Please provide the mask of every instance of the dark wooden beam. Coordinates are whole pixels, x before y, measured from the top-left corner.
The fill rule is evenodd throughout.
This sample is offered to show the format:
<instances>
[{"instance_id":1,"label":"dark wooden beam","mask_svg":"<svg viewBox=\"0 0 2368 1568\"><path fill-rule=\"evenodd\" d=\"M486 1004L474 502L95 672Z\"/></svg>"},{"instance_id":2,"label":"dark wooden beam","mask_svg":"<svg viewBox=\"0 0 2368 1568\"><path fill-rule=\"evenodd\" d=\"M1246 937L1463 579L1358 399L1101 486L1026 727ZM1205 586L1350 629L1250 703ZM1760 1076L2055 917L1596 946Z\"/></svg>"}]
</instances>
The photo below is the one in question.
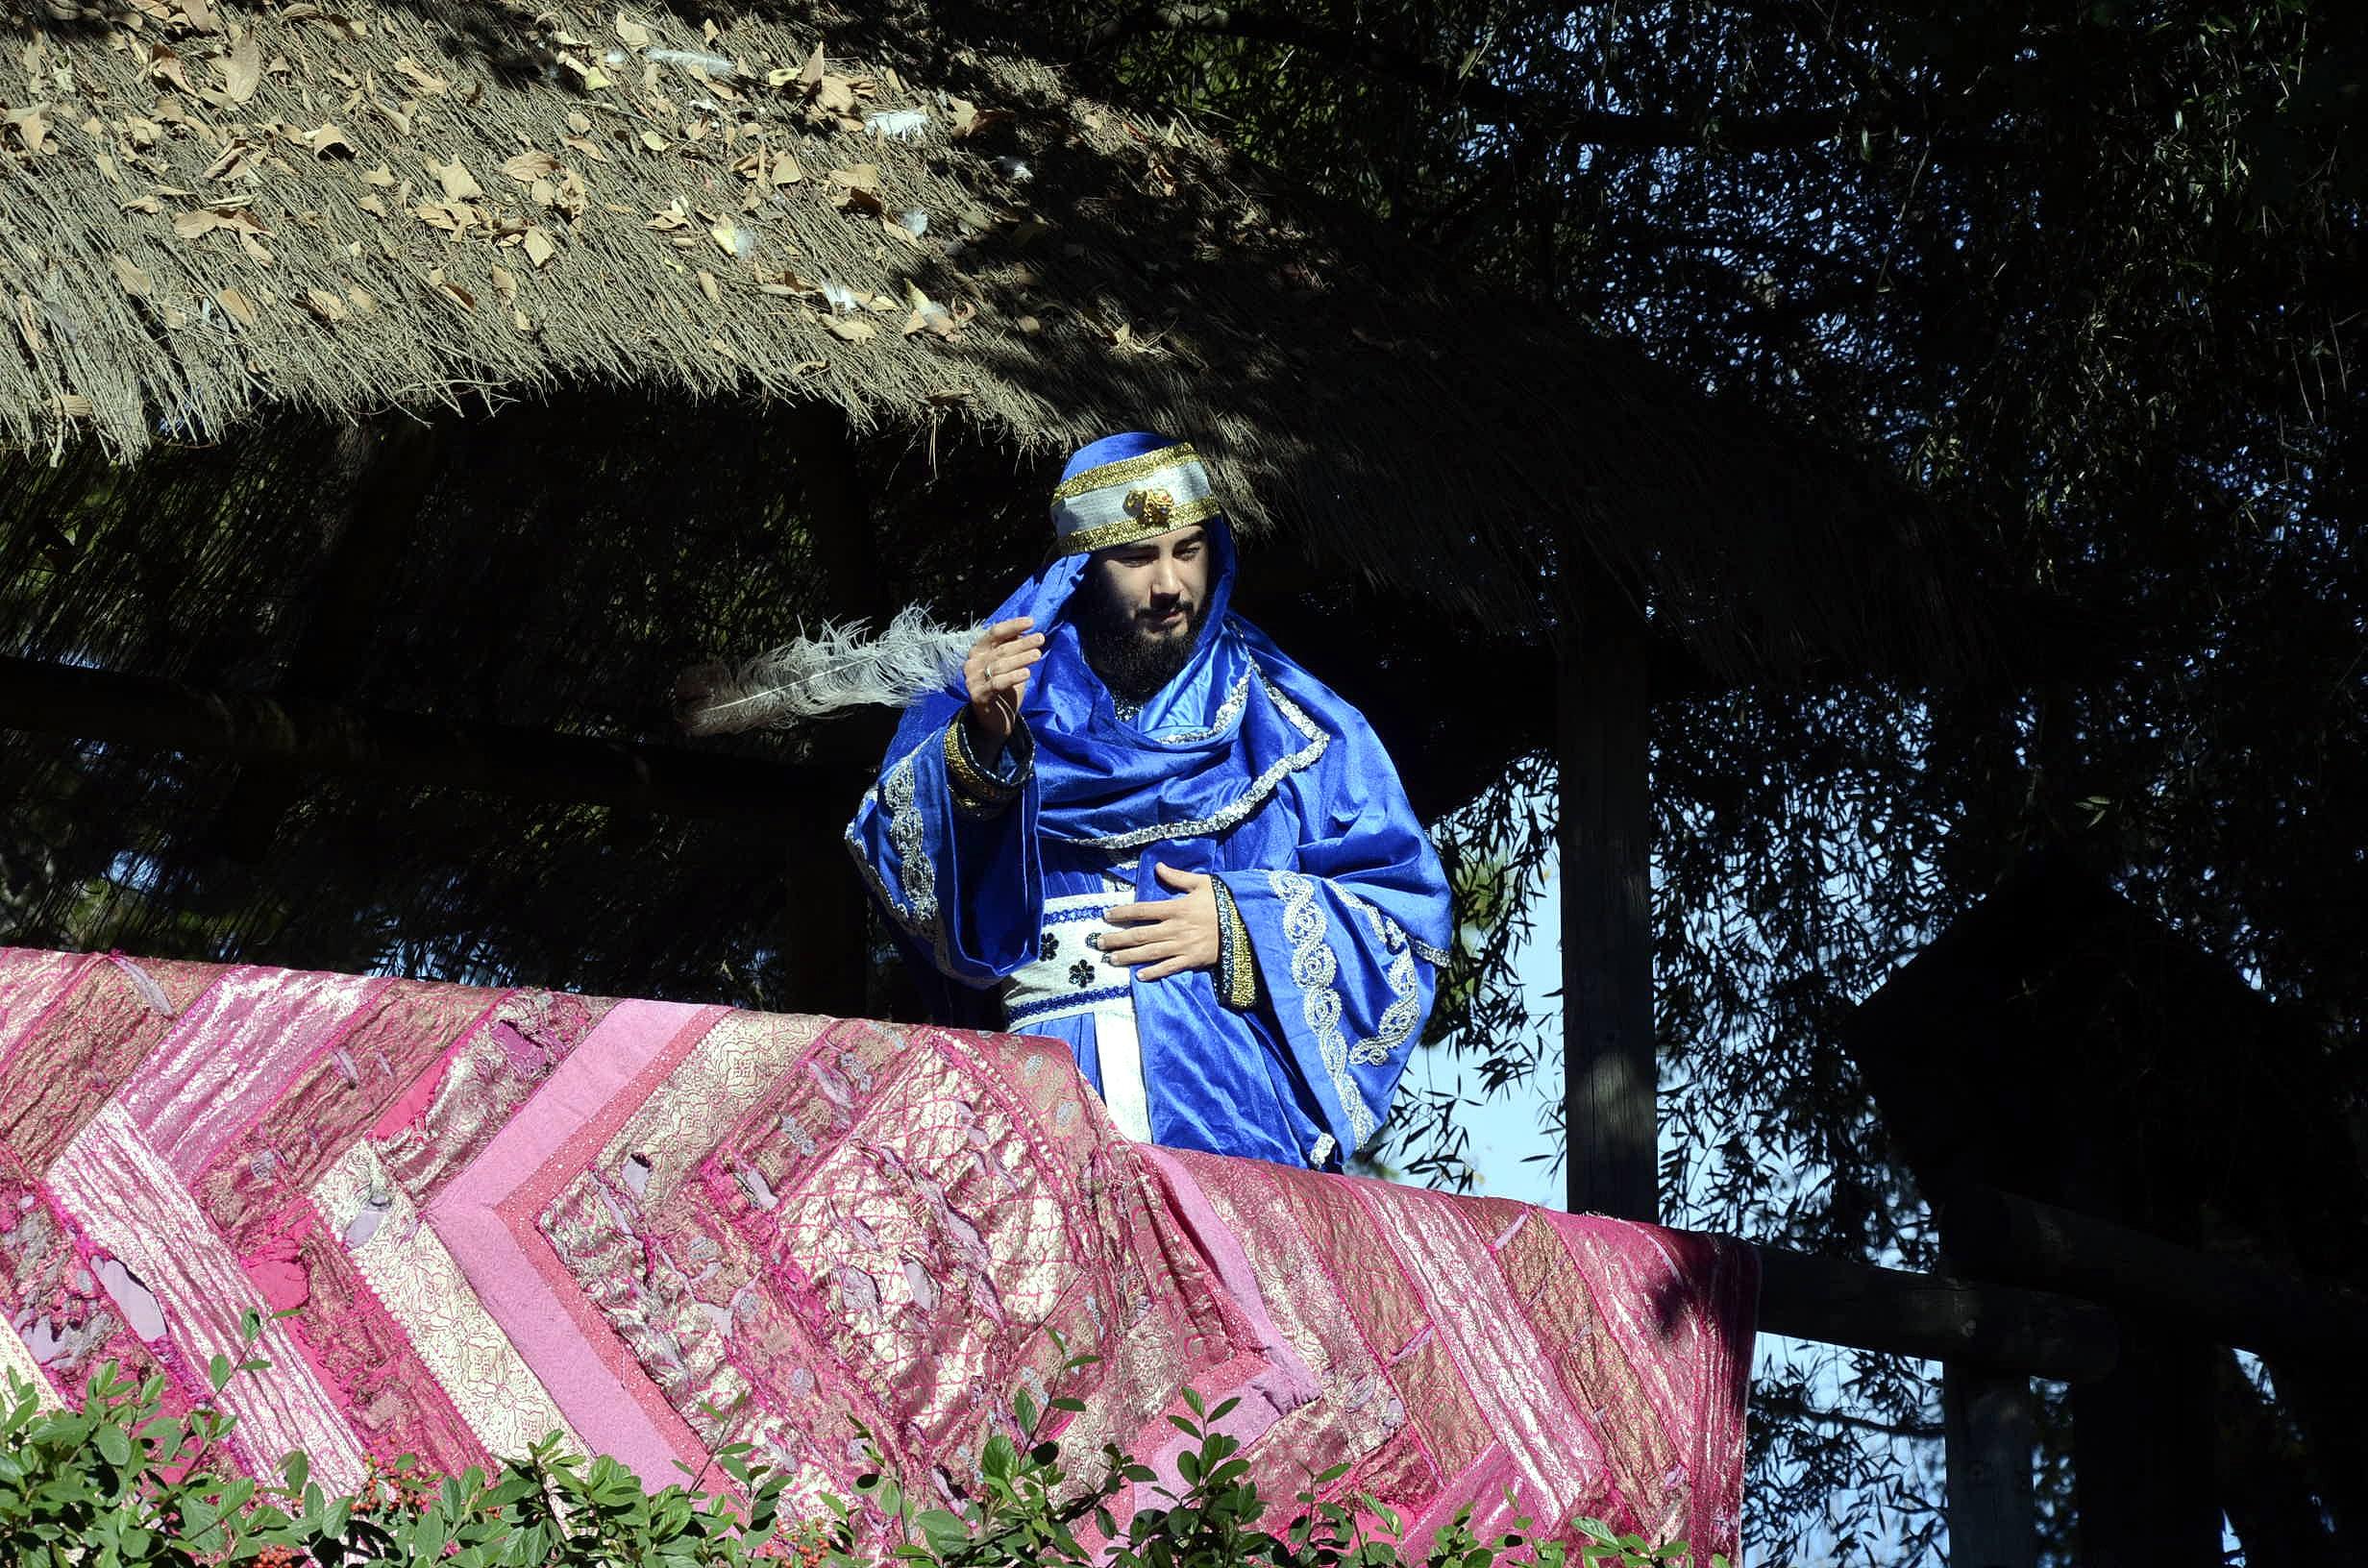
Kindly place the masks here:
<instances>
[{"instance_id":1,"label":"dark wooden beam","mask_svg":"<svg viewBox=\"0 0 2368 1568\"><path fill-rule=\"evenodd\" d=\"M1559 837L1567 1208L1648 1222L1658 1219L1657 1068L1652 1021L1649 769L1651 725L1645 624L1631 605L1608 590L1593 597L1580 625L1566 631L1558 673L1557 750L1560 784Z\"/></svg>"},{"instance_id":2,"label":"dark wooden beam","mask_svg":"<svg viewBox=\"0 0 2368 1568\"><path fill-rule=\"evenodd\" d=\"M291 698L218 691L171 680L0 656L0 726L123 746L215 753L261 768L363 776L407 786L442 786L528 799L592 803L622 810L735 821L782 841L810 833L817 815L843 820L869 779L868 765L838 761L796 764Z\"/></svg>"},{"instance_id":3,"label":"dark wooden beam","mask_svg":"<svg viewBox=\"0 0 2368 1568\"><path fill-rule=\"evenodd\" d=\"M1760 1330L1814 1341L1930 1359L1999 1372L2066 1380L2095 1379L2111 1371L2118 1353L2118 1335L2111 1314L2096 1304L2035 1290L1896 1270L1761 1247Z\"/></svg>"},{"instance_id":4,"label":"dark wooden beam","mask_svg":"<svg viewBox=\"0 0 2368 1568\"><path fill-rule=\"evenodd\" d=\"M1952 1255L1981 1275L2095 1300L2123 1315L2203 1341L2324 1366L2351 1365L2368 1340L2368 1304L2354 1292L2239 1259L2181 1246L2117 1224L1970 1182L1961 1182L1937 1193L1938 1214Z\"/></svg>"}]
</instances>

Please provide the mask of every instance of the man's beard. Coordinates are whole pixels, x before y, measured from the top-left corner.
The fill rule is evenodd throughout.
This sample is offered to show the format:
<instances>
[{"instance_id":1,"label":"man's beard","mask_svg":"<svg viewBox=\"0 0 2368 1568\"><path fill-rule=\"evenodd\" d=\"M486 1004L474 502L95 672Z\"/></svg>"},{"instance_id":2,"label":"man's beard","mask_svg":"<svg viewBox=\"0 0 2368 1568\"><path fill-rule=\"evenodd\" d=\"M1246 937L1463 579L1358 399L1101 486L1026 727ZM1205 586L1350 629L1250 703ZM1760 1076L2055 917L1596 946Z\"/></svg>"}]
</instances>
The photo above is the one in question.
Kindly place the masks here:
<instances>
[{"instance_id":1,"label":"man's beard","mask_svg":"<svg viewBox=\"0 0 2368 1568\"><path fill-rule=\"evenodd\" d=\"M1082 593L1077 619L1081 649L1089 665L1119 699L1138 703L1147 700L1184 669L1195 649L1203 607L1196 603L1184 604L1184 625L1171 631L1155 631L1097 585Z\"/></svg>"}]
</instances>

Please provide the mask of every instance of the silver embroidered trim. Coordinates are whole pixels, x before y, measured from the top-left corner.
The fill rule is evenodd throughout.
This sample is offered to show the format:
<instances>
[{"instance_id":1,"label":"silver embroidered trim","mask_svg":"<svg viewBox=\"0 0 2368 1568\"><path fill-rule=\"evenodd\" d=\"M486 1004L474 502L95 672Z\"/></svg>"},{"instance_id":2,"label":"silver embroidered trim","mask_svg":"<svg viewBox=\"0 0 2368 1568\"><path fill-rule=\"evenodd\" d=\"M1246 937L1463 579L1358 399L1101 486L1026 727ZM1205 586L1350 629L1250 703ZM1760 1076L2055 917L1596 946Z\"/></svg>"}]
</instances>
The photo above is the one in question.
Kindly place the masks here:
<instances>
[{"instance_id":1,"label":"silver embroidered trim","mask_svg":"<svg viewBox=\"0 0 2368 1568\"><path fill-rule=\"evenodd\" d=\"M879 902L909 934L930 944L942 970L949 958L937 896L933 863L927 851L925 823L916 802L915 763L918 750L894 764L881 778L876 796L888 817L887 834L897 857L896 887L892 890L865 850L853 821L844 835L849 849Z\"/></svg>"},{"instance_id":2,"label":"silver embroidered trim","mask_svg":"<svg viewBox=\"0 0 2368 1568\"><path fill-rule=\"evenodd\" d=\"M1323 1133L1317 1138L1310 1153L1309 1162L1311 1168L1320 1168L1337 1146L1337 1140L1330 1133Z\"/></svg>"},{"instance_id":3,"label":"silver embroidered trim","mask_svg":"<svg viewBox=\"0 0 2368 1568\"><path fill-rule=\"evenodd\" d=\"M1206 817L1183 822L1157 824L1103 837L1068 841L1088 848L1113 852L1134 849L1151 843L1214 835L1226 831L1259 808L1282 778L1312 764L1322 754L1329 743L1329 735L1258 672L1259 684L1282 714L1308 741L1309 745L1272 764L1254 780L1241 797Z\"/></svg>"},{"instance_id":4,"label":"silver embroidered trim","mask_svg":"<svg viewBox=\"0 0 2368 1568\"><path fill-rule=\"evenodd\" d=\"M1441 948L1410 936L1409 941L1415 954L1437 968L1443 968L1452 963L1453 955L1449 950Z\"/></svg>"},{"instance_id":5,"label":"silver embroidered trim","mask_svg":"<svg viewBox=\"0 0 2368 1568\"><path fill-rule=\"evenodd\" d=\"M1377 907L1343 887L1335 890L1350 907L1362 915L1385 951L1396 955L1385 973L1394 998L1379 1018L1375 1035L1351 1046L1348 1061L1359 1066L1382 1065L1410 1037L1419 1020L1420 1006L1418 975L1414 961L1418 954L1417 945L1401 926Z\"/></svg>"},{"instance_id":6,"label":"silver embroidered trim","mask_svg":"<svg viewBox=\"0 0 2368 1568\"><path fill-rule=\"evenodd\" d=\"M1243 710L1246 703L1251 679L1256 671L1253 664L1243 672L1210 723L1200 727L1154 737L1162 745L1179 745L1196 744L1212 738L1223 731Z\"/></svg>"},{"instance_id":7,"label":"silver embroidered trim","mask_svg":"<svg viewBox=\"0 0 2368 1568\"><path fill-rule=\"evenodd\" d=\"M1398 953L1386 972L1394 998L1378 1020L1376 1035L1351 1047L1350 1063L1365 1066L1383 1065L1409 1038L1419 1021L1420 1002L1415 955L1410 948Z\"/></svg>"},{"instance_id":8,"label":"silver embroidered trim","mask_svg":"<svg viewBox=\"0 0 2368 1568\"><path fill-rule=\"evenodd\" d=\"M1320 1056L1348 1119L1351 1148L1364 1145L1376 1122L1349 1070L1350 1048L1341 1024L1344 1006L1335 986L1339 969L1338 959L1324 939L1329 922L1319 901L1314 880L1297 872L1269 870L1270 885L1282 901L1281 926L1292 947L1289 970L1300 990L1303 1018L1317 1041Z\"/></svg>"}]
</instances>

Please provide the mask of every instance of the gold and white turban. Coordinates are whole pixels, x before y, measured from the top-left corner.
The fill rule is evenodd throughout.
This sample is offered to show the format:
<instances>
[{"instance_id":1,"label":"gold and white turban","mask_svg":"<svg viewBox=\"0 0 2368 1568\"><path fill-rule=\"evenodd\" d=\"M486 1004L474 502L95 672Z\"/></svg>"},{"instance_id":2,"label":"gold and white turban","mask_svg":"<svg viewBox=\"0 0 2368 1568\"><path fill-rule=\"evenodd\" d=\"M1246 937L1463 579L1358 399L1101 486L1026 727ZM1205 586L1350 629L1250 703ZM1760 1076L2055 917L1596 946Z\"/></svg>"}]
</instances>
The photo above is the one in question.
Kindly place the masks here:
<instances>
[{"instance_id":1,"label":"gold and white turban","mask_svg":"<svg viewBox=\"0 0 2368 1568\"><path fill-rule=\"evenodd\" d=\"M1053 492L1050 510L1056 540L1051 553L1057 557L1125 545L1201 523L1222 510L1206 471L1190 443L1177 444L1086 470L1063 481Z\"/></svg>"}]
</instances>

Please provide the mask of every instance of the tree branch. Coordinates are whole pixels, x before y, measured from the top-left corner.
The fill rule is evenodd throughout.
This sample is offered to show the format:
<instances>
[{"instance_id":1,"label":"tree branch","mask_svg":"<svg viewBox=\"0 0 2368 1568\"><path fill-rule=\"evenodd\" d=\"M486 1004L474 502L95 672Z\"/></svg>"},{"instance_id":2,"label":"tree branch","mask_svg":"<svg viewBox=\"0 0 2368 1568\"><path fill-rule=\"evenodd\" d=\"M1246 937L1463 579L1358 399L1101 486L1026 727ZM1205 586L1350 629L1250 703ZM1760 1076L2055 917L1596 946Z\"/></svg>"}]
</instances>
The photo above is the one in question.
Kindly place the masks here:
<instances>
[{"instance_id":1,"label":"tree branch","mask_svg":"<svg viewBox=\"0 0 2368 1568\"><path fill-rule=\"evenodd\" d=\"M1731 151L1761 151L1815 145L1840 135L1852 114L1848 106L1772 111L1705 121L1678 112L1625 112L1579 109L1551 103L1484 78L1466 75L1416 52L1364 35L1282 16L1215 5L1148 5L1103 25L1088 37L1088 51L1099 51L1145 33L1161 32L1229 37L1288 45L1349 66L1430 91L1504 121L1522 123L1550 135L1600 147L1646 150L1713 146Z\"/></svg>"}]
</instances>

